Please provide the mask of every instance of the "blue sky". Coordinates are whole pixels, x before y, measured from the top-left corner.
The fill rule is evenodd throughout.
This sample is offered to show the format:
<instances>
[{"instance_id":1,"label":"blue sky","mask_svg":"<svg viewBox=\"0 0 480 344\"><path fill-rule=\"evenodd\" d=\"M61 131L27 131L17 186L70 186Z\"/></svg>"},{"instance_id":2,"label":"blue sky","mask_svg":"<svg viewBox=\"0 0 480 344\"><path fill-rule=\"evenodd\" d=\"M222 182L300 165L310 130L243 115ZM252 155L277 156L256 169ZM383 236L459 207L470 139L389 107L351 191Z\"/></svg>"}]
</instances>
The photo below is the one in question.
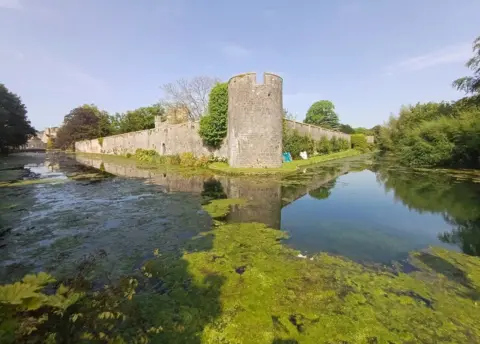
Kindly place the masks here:
<instances>
[{"instance_id":1,"label":"blue sky","mask_svg":"<svg viewBox=\"0 0 480 344\"><path fill-rule=\"evenodd\" d=\"M202 0L0 0L0 82L21 96L28 108L31 121L38 130L60 124L65 114L78 105L91 102L110 112L123 111L154 103L163 97L160 85L177 79L203 75L214 76L224 80L236 74L250 71L279 73L284 79L284 106L302 120L308 107L316 100L327 99L333 101L342 122L357 126L371 127L385 121L391 113L397 113L402 104L457 99L463 95L450 87L453 79L469 74L463 63L472 56L471 43L480 33L480 0L344 0L330 1L244 0L240 1Z\"/></svg>"}]
</instances>

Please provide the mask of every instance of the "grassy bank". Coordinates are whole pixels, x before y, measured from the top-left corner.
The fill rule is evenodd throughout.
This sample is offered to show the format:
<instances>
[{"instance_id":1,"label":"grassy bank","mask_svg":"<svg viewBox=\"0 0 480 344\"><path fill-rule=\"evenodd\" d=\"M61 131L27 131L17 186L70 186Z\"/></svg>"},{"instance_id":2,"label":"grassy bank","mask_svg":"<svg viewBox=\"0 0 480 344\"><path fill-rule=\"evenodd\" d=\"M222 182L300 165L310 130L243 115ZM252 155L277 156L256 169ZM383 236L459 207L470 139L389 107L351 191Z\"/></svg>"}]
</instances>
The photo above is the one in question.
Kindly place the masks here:
<instances>
[{"instance_id":1,"label":"grassy bank","mask_svg":"<svg viewBox=\"0 0 480 344\"><path fill-rule=\"evenodd\" d=\"M188 174L204 174L210 171L232 175L278 175L294 173L303 167L329 161L365 154L354 149L323 155L315 156L305 160L295 160L291 162L283 163L282 167L278 168L232 168L225 162L216 161L216 159L203 156L198 158L194 157L192 153L186 153L176 156L163 156L152 150L143 150L139 149L135 154L121 155L113 155L82 153L76 153L80 155L95 157L102 159L109 159L120 162L133 161L141 168L159 168L169 170L173 170L183 175Z\"/></svg>"},{"instance_id":2,"label":"grassy bank","mask_svg":"<svg viewBox=\"0 0 480 344\"><path fill-rule=\"evenodd\" d=\"M283 163L282 167L278 168L235 168L231 167L226 163L217 162L209 165L209 168L217 172L234 175L259 175L282 174L294 173L302 167L318 164L324 162L360 155L365 153L352 149L344 151L330 154L315 156L305 160L295 160L291 162Z\"/></svg>"}]
</instances>

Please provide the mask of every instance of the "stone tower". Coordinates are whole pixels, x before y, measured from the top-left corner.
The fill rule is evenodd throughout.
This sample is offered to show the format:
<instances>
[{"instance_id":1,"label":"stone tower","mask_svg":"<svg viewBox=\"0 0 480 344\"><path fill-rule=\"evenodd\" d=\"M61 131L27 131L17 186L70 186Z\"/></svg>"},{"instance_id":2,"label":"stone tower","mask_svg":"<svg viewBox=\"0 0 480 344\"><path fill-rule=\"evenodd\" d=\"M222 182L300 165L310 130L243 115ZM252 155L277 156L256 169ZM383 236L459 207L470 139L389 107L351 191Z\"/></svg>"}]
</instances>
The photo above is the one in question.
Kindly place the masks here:
<instances>
[{"instance_id":1,"label":"stone tower","mask_svg":"<svg viewBox=\"0 0 480 344\"><path fill-rule=\"evenodd\" d=\"M263 84L256 84L256 73L247 73L232 77L228 83L228 159L230 167L276 168L282 166L282 125L283 111L282 78L277 75L265 72Z\"/></svg>"}]
</instances>

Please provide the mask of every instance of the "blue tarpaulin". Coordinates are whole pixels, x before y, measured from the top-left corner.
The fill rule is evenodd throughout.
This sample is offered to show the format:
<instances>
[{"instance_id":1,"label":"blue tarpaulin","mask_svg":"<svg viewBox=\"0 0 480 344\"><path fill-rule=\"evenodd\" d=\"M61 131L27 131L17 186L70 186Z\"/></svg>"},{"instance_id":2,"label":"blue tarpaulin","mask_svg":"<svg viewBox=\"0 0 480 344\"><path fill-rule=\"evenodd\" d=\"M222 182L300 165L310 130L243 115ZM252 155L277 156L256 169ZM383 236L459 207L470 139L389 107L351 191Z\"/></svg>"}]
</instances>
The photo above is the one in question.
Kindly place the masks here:
<instances>
[{"instance_id":1,"label":"blue tarpaulin","mask_svg":"<svg viewBox=\"0 0 480 344\"><path fill-rule=\"evenodd\" d=\"M283 162L291 162L292 160L291 154L288 152L284 152L283 155Z\"/></svg>"}]
</instances>

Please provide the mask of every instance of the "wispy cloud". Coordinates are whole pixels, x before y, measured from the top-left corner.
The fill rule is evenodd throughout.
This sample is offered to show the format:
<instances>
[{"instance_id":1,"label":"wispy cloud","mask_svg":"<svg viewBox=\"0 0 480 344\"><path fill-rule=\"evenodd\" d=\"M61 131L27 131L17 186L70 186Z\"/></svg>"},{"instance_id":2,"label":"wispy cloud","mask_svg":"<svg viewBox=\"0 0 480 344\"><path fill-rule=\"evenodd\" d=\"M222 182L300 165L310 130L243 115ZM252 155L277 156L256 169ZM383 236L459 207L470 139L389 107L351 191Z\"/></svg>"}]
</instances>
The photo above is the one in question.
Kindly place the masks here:
<instances>
[{"instance_id":1,"label":"wispy cloud","mask_svg":"<svg viewBox=\"0 0 480 344\"><path fill-rule=\"evenodd\" d=\"M471 43L463 43L461 44L453 45L422 55L406 59L395 64L385 67L385 75L391 75L403 72L417 71L433 67L440 65L466 62L471 55Z\"/></svg>"},{"instance_id":2,"label":"wispy cloud","mask_svg":"<svg viewBox=\"0 0 480 344\"><path fill-rule=\"evenodd\" d=\"M24 8L21 3L20 0L0 0L0 8L2 8L20 10Z\"/></svg>"},{"instance_id":3,"label":"wispy cloud","mask_svg":"<svg viewBox=\"0 0 480 344\"><path fill-rule=\"evenodd\" d=\"M224 54L230 57L237 58L246 57L250 56L252 52L246 48L241 46L237 44L228 44L224 46L223 46L222 50Z\"/></svg>"}]
</instances>

